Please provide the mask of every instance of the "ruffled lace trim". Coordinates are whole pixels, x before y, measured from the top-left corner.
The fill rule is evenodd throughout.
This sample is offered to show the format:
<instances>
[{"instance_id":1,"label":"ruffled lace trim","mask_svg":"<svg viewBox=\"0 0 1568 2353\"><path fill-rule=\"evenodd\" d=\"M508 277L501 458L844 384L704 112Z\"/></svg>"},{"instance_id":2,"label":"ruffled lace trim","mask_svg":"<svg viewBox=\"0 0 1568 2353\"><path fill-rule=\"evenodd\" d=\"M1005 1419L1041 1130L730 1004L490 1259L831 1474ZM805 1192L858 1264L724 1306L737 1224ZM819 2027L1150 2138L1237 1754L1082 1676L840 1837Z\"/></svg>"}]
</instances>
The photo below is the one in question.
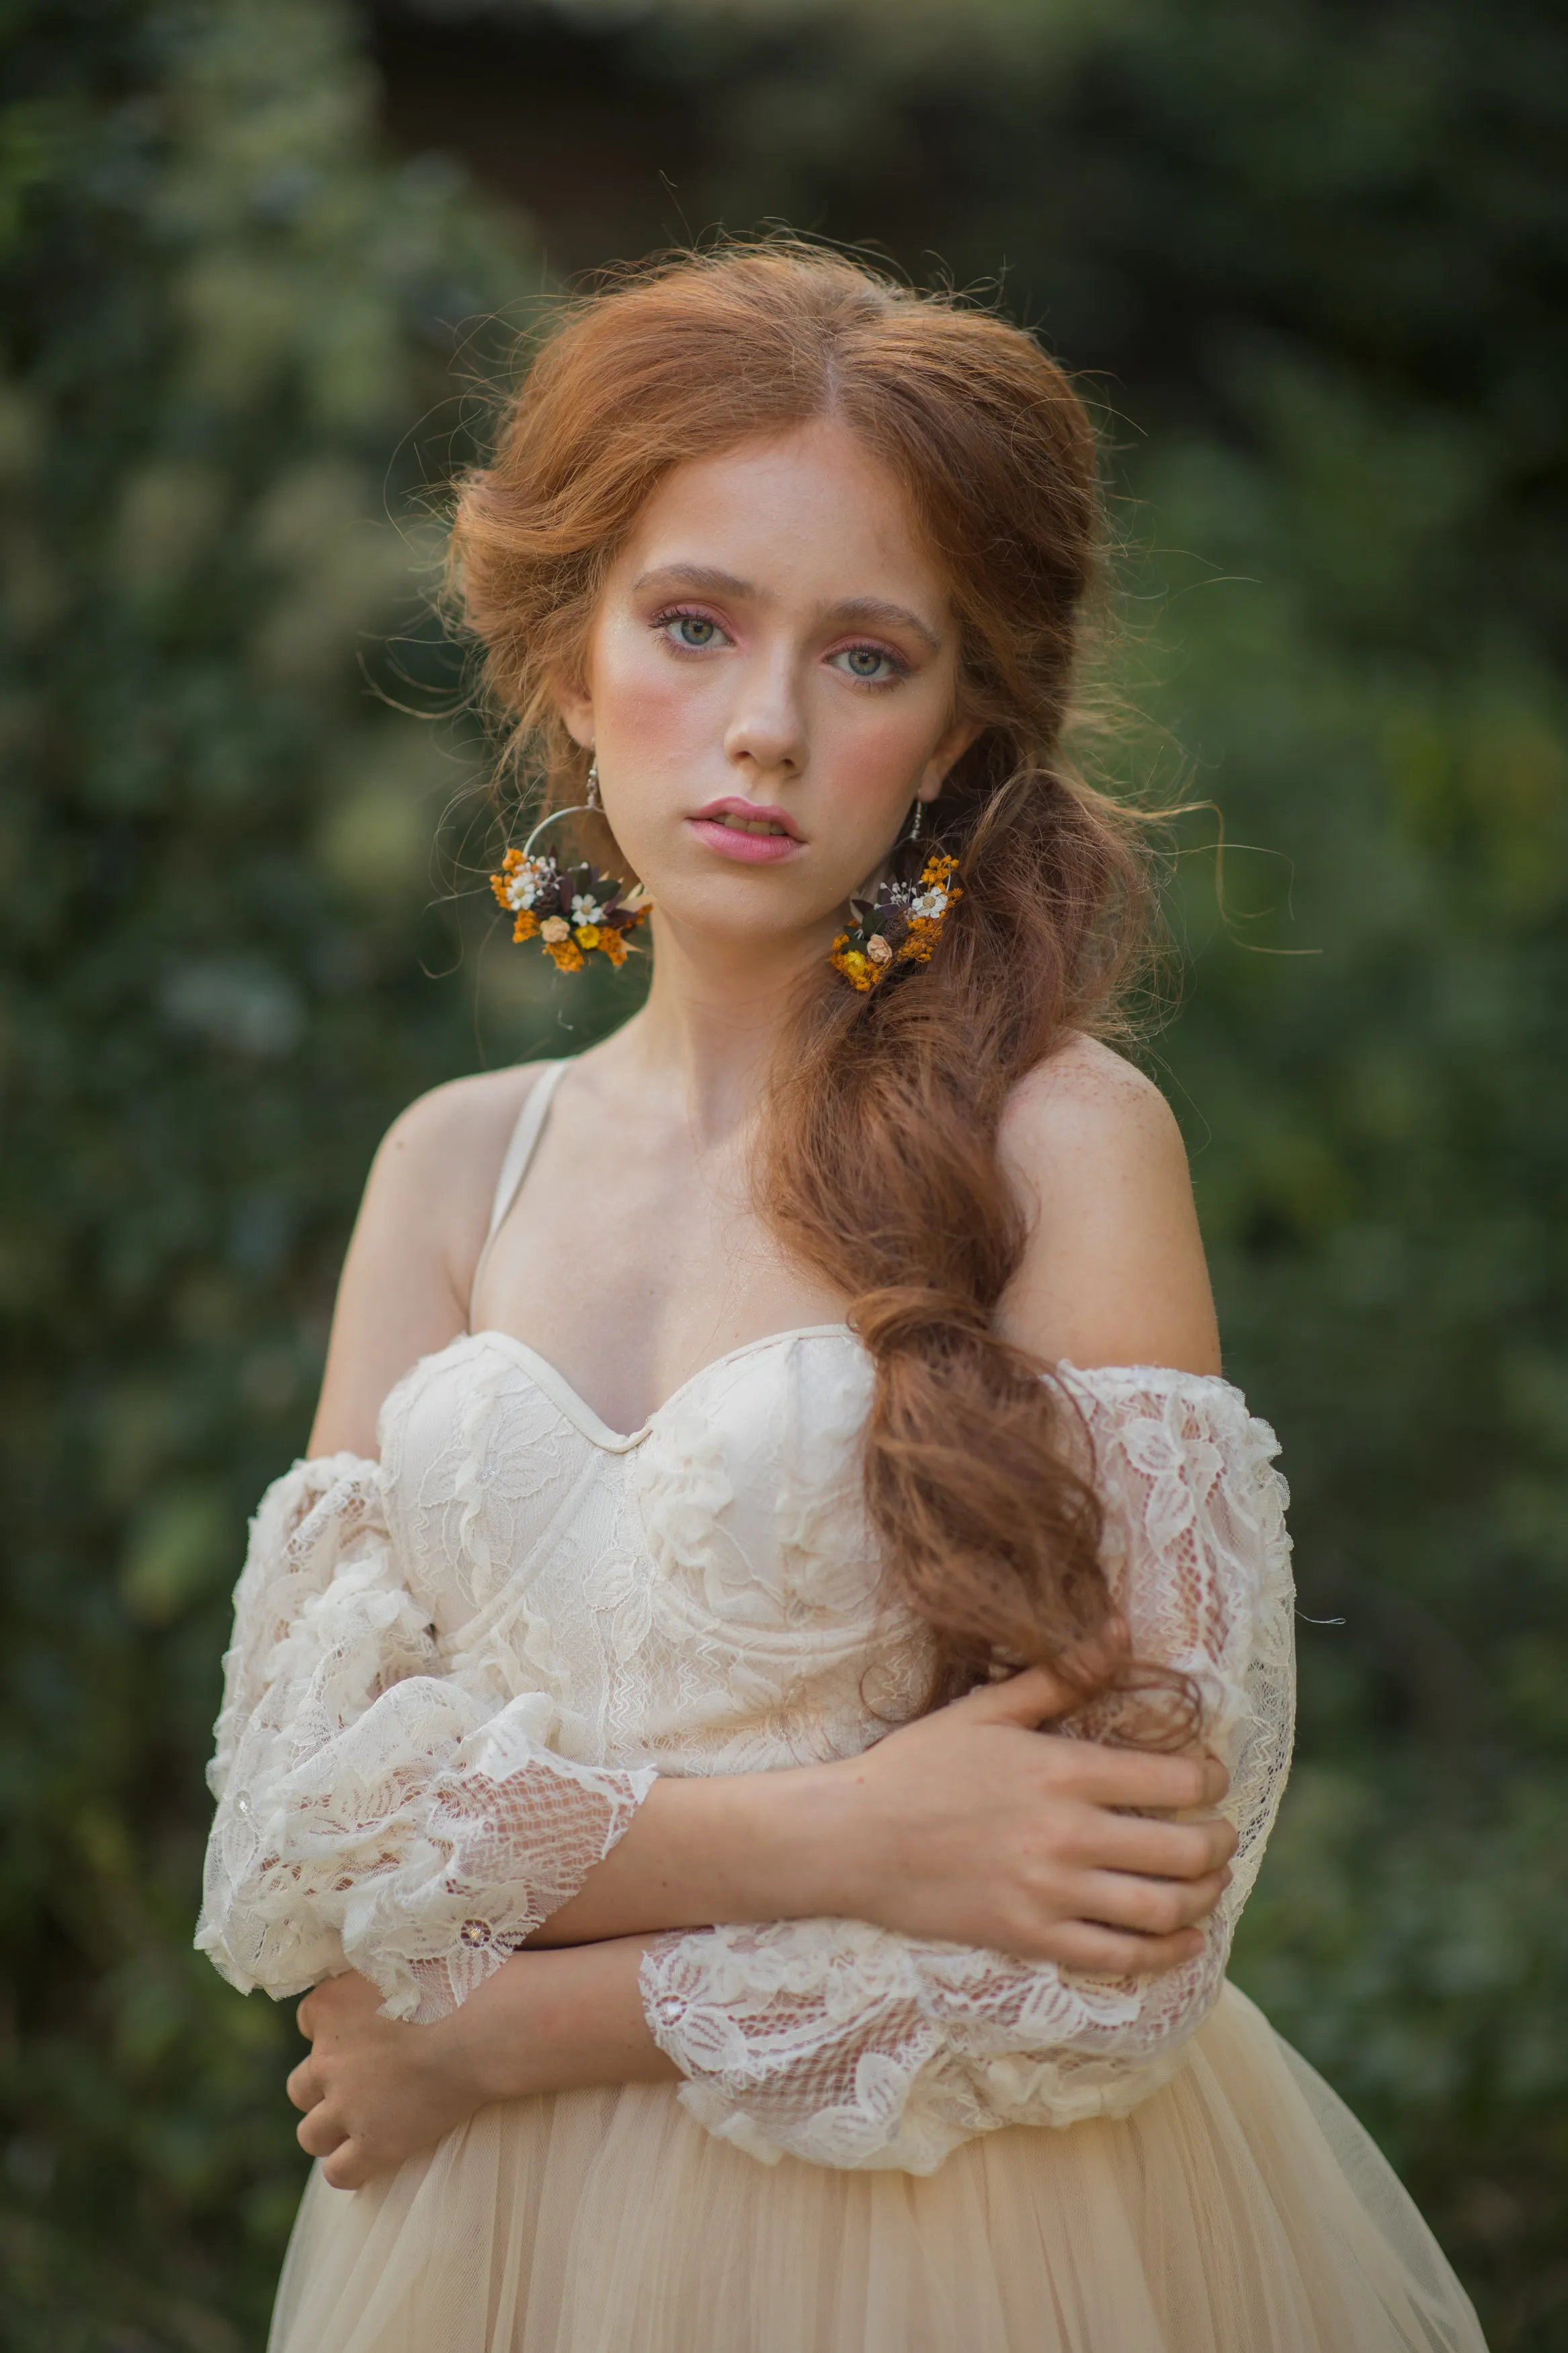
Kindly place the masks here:
<instances>
[{"instance_id":1,"label":"ruffled lace trim","mask_svg":"<svg viewBox=\"0 0 1568 2353\"><path fill-rule=\"evenodd\" d=\"M209 1779L218 1804L208 1849L197 1944L242 1991L258 1985L280 1999L349 1967L378 1984L391 2014L427 2021L457 2006L572 1894L624 1833L657 1776L583 1767L553 1752L560 1705L548 1691L497 1699L443 1669L433 1627L400 1577L384 1513L377 1465L342 1455L298 1464L263 1497L236 1598L236 1628Z\"/></svg>"},{"instance_id":2,"label":"ruffled lace trim","mask_svg":"<svg viewBox=\"0 0 1568 2353\"><path fill-rule=\"evenodd\" d=\"M1170 2076L1220 1991L1236 1920L1255 1877L1288 1772L1293 1711L1293 1614L1284 1482L1271 1466L1278 1441L1229 1384L1154 1367L1082 1371L1064 1365L1059 1376L1082 1412L1109 1516L1108 1571L1140 1653L1189 1674L1201 1695L1205 1737L1232 1773L1225 1808L1240 1838L1230 1887L1207 1925L1205 1950L1189 1964L1155 1978L1101 1979L987 1952L916 1942L858 1922L816 1920L715 1929L658 1940L641 1965L644 2004L655 2037L689 2079L679 2097L708 2128L769 2162L786 2153L826 2165L931 2172L960 2139L1019 2122L1067 2125L1089 2116L1124 2114Z\"/></svg>"}]
</instances>

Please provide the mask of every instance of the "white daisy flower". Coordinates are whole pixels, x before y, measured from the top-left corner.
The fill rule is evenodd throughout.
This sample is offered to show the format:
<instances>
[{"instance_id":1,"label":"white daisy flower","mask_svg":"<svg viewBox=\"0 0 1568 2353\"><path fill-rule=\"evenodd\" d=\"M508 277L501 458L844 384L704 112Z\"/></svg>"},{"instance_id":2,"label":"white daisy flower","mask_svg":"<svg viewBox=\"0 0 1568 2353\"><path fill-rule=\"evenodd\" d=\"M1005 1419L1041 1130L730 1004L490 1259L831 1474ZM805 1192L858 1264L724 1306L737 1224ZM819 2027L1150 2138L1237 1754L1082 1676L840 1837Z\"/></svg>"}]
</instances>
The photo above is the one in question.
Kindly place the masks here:
<instances>
[{"instance_id":1,"label":"white daisy flower","mask_svg":"<svg viewBox=\"0 0 1568 2353\"><path fill-rule=\"evenodd\" d=\"M521 862L509 879L507 886L507 902L515 911L524 911L532 908L545 876L541 861L531 860Z\"/></svg>"}]
</instances>

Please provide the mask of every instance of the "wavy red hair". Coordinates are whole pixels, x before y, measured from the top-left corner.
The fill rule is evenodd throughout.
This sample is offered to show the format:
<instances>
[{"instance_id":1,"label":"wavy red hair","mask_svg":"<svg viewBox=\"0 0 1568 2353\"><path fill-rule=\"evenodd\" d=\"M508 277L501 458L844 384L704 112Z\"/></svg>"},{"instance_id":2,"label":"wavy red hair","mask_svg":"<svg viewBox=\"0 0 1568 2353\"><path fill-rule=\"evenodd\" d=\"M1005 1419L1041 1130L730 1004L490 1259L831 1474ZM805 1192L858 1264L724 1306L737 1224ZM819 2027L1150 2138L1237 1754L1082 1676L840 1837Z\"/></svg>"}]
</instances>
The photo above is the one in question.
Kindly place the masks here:
<instances>
[{"instance_id":1,"label":"wavy red hair","mask_svg":"<svg viewBox=\"0 0 1568 2353\"><path fill-rule=\"evenodd\" d=\"M542 765L552 798L580 799L584 760L553 707L550 680L576 672L602 579L655 485L684 460L828 415L844 421L896 477L946 575L961 633L960 702L982 727L934 805L936 838L959 857L963 890L932 963L862 997L828 976L802 1006L776 1063L755 1176L759 1207L787 1249L853 1301L848 1315L876 1368L865 1446L865 1491L893 1593L929 1623L936 1642L931 1704L1025 1661L1050 1665L1082 1699L1149 1680L1123 1656L1100 1561L1103 1527L1079 1420L1053 1374L998 1336L994 1314L1025 1249L1025 1227L996 1156L999 1123L1011 1091L1075 1029L1106 1027L1146 933L1148 882L1131 820L1078 776L1062 749L1103 551L1095 434L1068 378L1028 334L961 298L916 292L840 254L792 241L679 256L628 274L571 307L512 400L491 463L461 484L454 533L456 578L514 751Z\"/></svg>"}]
</instances>

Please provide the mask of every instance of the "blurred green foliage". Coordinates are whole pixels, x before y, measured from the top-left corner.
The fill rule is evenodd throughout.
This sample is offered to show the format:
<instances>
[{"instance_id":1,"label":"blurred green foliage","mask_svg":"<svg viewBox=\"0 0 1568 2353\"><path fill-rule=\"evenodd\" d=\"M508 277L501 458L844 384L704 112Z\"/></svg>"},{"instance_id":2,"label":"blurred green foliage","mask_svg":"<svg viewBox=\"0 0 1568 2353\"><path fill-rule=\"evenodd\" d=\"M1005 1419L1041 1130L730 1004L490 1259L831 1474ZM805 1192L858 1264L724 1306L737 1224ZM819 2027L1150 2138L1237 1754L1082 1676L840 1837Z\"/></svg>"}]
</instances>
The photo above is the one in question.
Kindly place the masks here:
<instances>
[{"instance_id":1,"label":"blurred green foliage","mask_svg":"<svg viewBox=\"0 0 1568 2353\"><path fill-rule=\"evenodd\" d=\"M1286 1440L1303 1596L1303 1757L1238 1955L1238 1975L1380 2134L1475 2289L1498 2353L1568 2348L1568 1874L1560 1827L1568 1729L1567 715L1555 670L1568 637L1563 26L1543 5L1448 0L1146 0L811 7L669 1L613 20L500 7L527 136L530 61L567 32L651 105L677 93L691 134L687 219L786 217L1006 280L1009 300L1098 380L1116 424L1131 638L1124 665L1170 796L1213 802L1180 833L1172 907L1189 961L1186 1007L1153 1055L1188 1127L1233 1370ZM337 0L14 0L0 19L8 97L0 119L0 491L4 510L0 1282L5 1563L0 2345L110 2353L257 2345L300 2174L279 2082L295 2048L287 2015L235 1996L188 1950L205 1810L199 1784L245 1512L305 1434L338 1257L372 1144L399 1104L440 1076L521 1051L569 1007L584 1041L613 1001L532 995L467 904L461 835L441 822L474 767L463 731L418 724L457 682L426 606L438 549L420 486L463 454L468 385L494 364L476 321L524 319L543 281L537 248L439 154L395 161L377 146L363 26Z\"/></svg>"},{"instance_id":2,"label":"blurred green foliage","mask_svg":"<svg viewBox=\"0 0 1568 2353\"><path fill-rule=\"evenodd\" d=\"M258 2342L302 2169L279 2088L294 2050L290 2013L237 1999L189 1949L203 1833L200 1775L245 1514L304 1438L344 1231L374 1137L410 1094L475 1058L475 993L431 848L462 765L384 698L445 687L424 605L431 565L409 433L460 428L468 323L538 286L537 257L464 198L450 165L391 166L374 151L374 85L342 12L318 0L58 0L8 14L1 178L5 346L0 418L5 506L4 800L5 1148L0 1179L5 1616L0 1778L5 1806L3 2341L24 2346L222 2348Z\"/></svg>"}]
</instances>

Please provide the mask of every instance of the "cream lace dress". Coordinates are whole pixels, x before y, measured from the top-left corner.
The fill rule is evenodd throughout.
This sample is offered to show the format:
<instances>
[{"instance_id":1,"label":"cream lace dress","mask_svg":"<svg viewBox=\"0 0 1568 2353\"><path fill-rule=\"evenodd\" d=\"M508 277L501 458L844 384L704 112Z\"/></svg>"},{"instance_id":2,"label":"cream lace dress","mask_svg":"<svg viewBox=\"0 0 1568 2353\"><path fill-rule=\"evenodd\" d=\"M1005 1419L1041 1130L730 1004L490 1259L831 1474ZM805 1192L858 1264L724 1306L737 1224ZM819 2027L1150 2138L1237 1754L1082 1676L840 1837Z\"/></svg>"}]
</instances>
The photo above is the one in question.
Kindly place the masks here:
<instances>
[{"instance_id":1,"label":"cream lace dress","mask_svg":"<svg viewBox=\"0 0 1568 2353\"><path fill-rule=\"evenodd\" d=\"M1275 1439L1225 1381L1152 1368L1063 1368L1111 1510L1113 1576L1139 1646L1195 1677L1240 1841L1233 1881L1194 1963L1152 1981L1111 1981L827 1918L667 1936L641 1972L648 2023L687 2080L496 2104L392 2176L351 2194L309 2184L279 2292L272 2353L1365 2353L1482 2348L1473 2312L1412 2204L1358 2124L1223 1975L1235 1921L1256 1874L1287 1769L1291 1728L1292 1597ZM232 1983L285 1998L348 1966L375 1980L396 2015L430 2020L461 2000L577 1887L624 1832L657 1776L775 1768L861 1751L921 1674L921 1630L880 1604L857 1462L871 1371L853 1334L837 1324L779 1334L707 1366L633 1434L609 1430L544 1359L505 1333L476 1331L415 1366L384 1403L379 1464L345 1455L298 1463L262 1500L241 1582L211 1779L218 1801L198 1942ZM491 1238L517 1191L561 1066L536 1083L500 1176Z\"/></svg>"}]
</instances>

